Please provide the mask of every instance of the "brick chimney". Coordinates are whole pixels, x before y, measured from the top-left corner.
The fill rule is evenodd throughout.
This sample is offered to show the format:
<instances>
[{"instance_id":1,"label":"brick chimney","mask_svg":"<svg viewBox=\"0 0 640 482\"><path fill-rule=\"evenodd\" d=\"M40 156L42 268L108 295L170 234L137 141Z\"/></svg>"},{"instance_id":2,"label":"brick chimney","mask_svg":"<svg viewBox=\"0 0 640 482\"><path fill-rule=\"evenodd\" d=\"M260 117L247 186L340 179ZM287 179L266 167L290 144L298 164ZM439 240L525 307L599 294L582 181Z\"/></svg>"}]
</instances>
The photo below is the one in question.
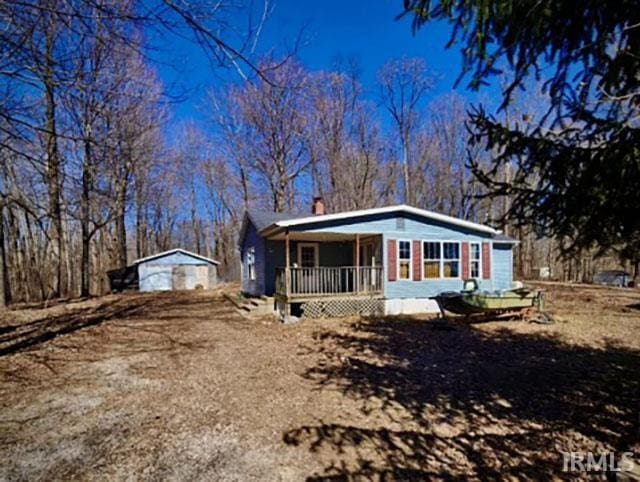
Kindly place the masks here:
<instances>
[{"instance_id":1,"label":"brick chimney","mask_svg":"<svg viewBox=\"0 0 640 482\"><path fill-rule=\"evenodd\" d=\"M312 214L315 215L322 215L326 214L325 207L325 205L322 197L318 196L314 197L313 196L312 210Z\"/></svg>"}]
</instances>

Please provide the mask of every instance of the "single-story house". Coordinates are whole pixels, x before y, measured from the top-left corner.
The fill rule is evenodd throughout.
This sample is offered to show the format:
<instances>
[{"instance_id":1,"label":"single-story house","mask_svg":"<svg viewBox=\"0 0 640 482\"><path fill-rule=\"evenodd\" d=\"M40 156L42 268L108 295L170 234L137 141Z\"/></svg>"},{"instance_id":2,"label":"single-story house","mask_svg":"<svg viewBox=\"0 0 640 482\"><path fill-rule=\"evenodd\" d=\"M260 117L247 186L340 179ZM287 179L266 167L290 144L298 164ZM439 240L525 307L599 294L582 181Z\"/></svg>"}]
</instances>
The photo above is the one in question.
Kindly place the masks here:
<instances>
[{"instance_id":1,"label":"single-story house","mask_svg":"<svg viewBox=\"0 0 640 482\"><path fill-rule=\"evenodd\" d=\"M196 289L210 289L216 286L218 279L217 271L218 261L181 249L177 248L152 255L135 261L125 269L108 271L112 291L136 288L143 292L152 291L187 290Z\"/></svg>"},{"instance_id":2,"label":"single-story house","mask_svg":"<svg viewBox=\"0 0 640 482\"><path fill-rule=\"evenodd\" d=\"M241 272L242 289L245 294L255 296L273 296L277 307L284 312L316 316L372 312L391 314L437 311L437 304L428 298L444 291L458 291L462 289L462 279L475 278L482 290L501 290L511 288L513 279L513 247L516 242L492 227L405 205L326 214L321 199L315 198L311 216L253 211L246 212L240 232Z\"/></svg>"}]
</instances>

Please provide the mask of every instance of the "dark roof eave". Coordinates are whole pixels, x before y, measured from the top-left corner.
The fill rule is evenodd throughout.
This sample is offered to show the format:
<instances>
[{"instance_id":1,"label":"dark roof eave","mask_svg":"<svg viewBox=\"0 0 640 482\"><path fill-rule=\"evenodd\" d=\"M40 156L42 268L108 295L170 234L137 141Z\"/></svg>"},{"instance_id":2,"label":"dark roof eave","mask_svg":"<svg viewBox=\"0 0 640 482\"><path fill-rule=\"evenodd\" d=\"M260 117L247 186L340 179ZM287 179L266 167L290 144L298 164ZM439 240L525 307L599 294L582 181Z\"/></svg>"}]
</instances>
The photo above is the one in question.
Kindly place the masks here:
<instances>
[{"instance_id":1,"label":"dark roof eave","mask_svg":"<svg viewBox=\"0 0 640 482\"><path fill-rule=\"evenodd\" d=\"M261 230L258 234L265 238L272 235L277 234L286 230L285 228L278 227L275 223Z\"/></svg>"}]
</instances>

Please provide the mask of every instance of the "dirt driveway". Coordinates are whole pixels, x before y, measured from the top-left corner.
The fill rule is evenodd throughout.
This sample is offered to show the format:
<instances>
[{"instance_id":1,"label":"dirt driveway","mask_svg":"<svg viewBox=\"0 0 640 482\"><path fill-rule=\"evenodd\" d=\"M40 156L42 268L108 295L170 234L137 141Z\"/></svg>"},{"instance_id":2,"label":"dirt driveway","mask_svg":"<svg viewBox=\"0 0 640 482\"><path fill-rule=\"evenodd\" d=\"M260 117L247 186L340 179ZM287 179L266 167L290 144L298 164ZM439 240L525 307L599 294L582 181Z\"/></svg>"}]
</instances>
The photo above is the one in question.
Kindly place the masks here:
<instances>
[{"instance_id":1,"label":"dirt driveway","mask_svg":"<svg viewBox=\"0 0 640 482\"><path fill-rule=\"evenodd\" d=\"M562 451L638 451L640 372L640 295L637 291L549 288L552 308L562 322L550 327L516 322L468 326L420 320L323 320L288 326L245 320L217 293L110 296L87 303L5 314L0 329L0 423L0 479L37 479L310 480L358 478L380 480L450 478L576 478L562 471ZM60 335L10 353L18 330L62 331Z\"/></svg>"}]
</instances>

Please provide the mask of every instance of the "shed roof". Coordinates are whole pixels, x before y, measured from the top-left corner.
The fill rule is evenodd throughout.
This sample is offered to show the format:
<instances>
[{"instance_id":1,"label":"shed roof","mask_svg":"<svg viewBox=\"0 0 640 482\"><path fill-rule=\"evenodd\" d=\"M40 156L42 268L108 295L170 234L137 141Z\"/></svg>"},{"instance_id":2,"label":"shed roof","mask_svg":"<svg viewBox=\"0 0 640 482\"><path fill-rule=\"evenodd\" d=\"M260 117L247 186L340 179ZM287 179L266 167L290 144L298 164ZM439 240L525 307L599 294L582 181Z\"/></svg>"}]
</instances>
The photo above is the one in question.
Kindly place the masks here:
<instances>
[{"instance_id":1,"label":"shed roof","mask_svg":"<svg viewBox=\"0 0 640 482\"><path fill-rule=\"evenodd\" d=\"M170 250L169 250L139 259L134 261L133 264L135 265L146 262L156 259L172 255L178 253L198 259L202 261L216 265L221 264L217 261L200 255L180 248L175 248Z\"/></svg>"}]
</instances>

